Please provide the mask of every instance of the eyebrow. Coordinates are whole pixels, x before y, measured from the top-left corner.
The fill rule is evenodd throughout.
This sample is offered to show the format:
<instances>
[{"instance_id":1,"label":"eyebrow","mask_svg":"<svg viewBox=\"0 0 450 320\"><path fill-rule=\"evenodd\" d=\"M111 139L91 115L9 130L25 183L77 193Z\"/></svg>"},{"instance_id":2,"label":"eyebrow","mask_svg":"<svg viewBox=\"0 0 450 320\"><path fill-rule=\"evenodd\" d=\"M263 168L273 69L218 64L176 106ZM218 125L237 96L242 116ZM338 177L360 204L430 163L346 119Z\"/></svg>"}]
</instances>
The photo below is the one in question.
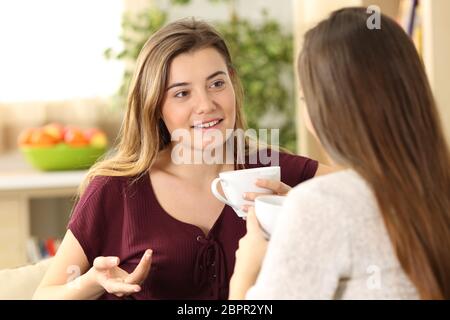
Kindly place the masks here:
<instances>
[{"instance_id":1,"label":"eyebrow","mask_svg":"<svg viewBox=\"0 0 450 320\"><path fill-rule=\"evenodd\" d=\"M178 82L180 83L175 83L169 86L166 90L169 90L175 87L181 86L185 86L191 84L187 82ZM207 77L206 80L209 80L219 75L225 75L227 74L223 71L217 71Z\"/></svg>"}]
</instances>

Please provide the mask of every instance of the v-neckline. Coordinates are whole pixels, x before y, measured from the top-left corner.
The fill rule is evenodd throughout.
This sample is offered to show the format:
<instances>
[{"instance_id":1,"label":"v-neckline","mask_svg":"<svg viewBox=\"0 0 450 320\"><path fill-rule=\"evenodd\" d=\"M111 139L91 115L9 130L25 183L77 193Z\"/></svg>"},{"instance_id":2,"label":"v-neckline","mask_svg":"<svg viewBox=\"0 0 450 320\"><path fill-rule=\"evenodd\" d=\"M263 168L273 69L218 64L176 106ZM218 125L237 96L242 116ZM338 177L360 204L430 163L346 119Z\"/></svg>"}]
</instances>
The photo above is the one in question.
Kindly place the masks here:
<instances>
[{"instance_id":1,"label":"v-neckline","mask_svg":"<svg viewBox=\"0 0 450 320\"><path fill-rule=\"evenodd\" d=\"M200 227L194 224L187 222L182 221L176 218L165 210L160 203L156 195L150 176L149 170L146 175L146 185L149 189L149 192L154 202L157 206L158 210L165 216L174 222L183 225L187 226L200 232L200 233L204 238L208 239L213 231L216 227L223 216L228 206L225 203L219 215L216 219L212 226L206 234Z\"/></svg>"}]
</instances>

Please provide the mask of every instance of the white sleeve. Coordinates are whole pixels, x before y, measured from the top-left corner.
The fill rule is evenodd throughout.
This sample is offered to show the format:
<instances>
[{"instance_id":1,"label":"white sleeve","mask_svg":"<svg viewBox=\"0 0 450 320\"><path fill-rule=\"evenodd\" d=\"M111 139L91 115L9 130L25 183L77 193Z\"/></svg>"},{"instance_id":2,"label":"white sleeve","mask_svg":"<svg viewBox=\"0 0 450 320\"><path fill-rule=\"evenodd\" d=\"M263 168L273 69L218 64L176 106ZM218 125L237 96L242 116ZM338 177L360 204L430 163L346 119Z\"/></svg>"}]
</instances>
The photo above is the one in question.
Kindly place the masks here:
<instances>
[{"instance_id":1,"label":"white sleeve","mask_svg":"<svg viewBox=\"0 0 450 320\"><path fill-rule=\"evenodd\" d=\"M247 292L246 299L334 299L341 278L349 277L351 265L350 256L349 230L345 216L345 207L343 201L332 195L321 192L314 188L305 188L301 184L289 193L275 229L269 243L267 252L259 275L255 285Z\"/></svg>"}]
</instances>

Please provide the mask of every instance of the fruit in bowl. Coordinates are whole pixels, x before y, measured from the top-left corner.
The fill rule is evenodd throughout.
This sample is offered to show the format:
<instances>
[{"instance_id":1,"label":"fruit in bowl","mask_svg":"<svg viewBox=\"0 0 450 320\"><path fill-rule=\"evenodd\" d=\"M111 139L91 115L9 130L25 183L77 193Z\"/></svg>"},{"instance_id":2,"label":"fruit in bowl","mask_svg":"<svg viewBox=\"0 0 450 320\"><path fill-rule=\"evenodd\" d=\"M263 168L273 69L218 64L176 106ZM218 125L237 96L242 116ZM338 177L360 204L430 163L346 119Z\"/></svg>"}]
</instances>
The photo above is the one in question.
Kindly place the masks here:
<instances>
[{"instance_id":1,"label":"fruit in bowl","mask_svg":"<svg viewBox=\"0 0 450 320\"><path fill-rule=\"evenodd\" d=\"M89 128L91 129L87 129L84 133L85 138L89 141L90 145L96 147L100 147L98 148L105 147L108 143L108 139L105 133L97 128Z\"/></svg>"},{"instance_id":2,"label":"fruit in bowl","mask_svg":"<svg viewBox=\"0 0 450 320\"><path fill-rule=\"evenodd\" d=\"M108 146L108 139L106 134L100 128L91 128L84 130L75 126L66 126L56 123L52 123L38 128L28 128L22 131L18 138L19 147L28 162L34 167L38 169L47 171L56 170L77 170L86 169L93 165L97 159L101 157L105 152Z\"/></svg>"}]
</instances>

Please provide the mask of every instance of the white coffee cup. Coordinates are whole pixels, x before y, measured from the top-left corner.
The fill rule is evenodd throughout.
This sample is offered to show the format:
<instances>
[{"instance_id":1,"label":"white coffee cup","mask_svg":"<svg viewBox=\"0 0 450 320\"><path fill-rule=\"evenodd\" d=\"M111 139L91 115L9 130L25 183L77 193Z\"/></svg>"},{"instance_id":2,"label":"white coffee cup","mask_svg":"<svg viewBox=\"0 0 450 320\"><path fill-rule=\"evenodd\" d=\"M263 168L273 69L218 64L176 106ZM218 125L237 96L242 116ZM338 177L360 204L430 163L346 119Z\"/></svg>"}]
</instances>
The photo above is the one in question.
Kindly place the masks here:
<instances>
[{"instance_id":1,"label":"white coffee cup","mask_svg":"<svg viewBox=\"0 0 450 320\"><path fill-rule=\"evenodd\" d=\"M240 209L244 204L253 205L254 203L243 198L243 194L246 192L253 192L270 194L273 192L268 189L257 187L255 182L259 179L264 179L280 181L281 176L280 167L278 166L274 166L270 167L265 167L221 172L218 178L214 179L211 185L211 190L215 197L222 202L232 207L239 217L245 217L247 213ZM226 197L225 199L217 190L217 185L219 182Z\"/></svg>"},{"instance_id":2,"label":"white coffee cup","mask_svg":"<svg viewBox=\"0 0 450 320\"><path fill-rule=\"evenodd\" d=\"M277 220L282 209L283 204L287 196L271 195L263 195L265 196L260 196L255 199L255 213L258 220L263 230L266 232L267 238L269 238L273 231L276 225Z\"/></svg>"}]
</instances>

